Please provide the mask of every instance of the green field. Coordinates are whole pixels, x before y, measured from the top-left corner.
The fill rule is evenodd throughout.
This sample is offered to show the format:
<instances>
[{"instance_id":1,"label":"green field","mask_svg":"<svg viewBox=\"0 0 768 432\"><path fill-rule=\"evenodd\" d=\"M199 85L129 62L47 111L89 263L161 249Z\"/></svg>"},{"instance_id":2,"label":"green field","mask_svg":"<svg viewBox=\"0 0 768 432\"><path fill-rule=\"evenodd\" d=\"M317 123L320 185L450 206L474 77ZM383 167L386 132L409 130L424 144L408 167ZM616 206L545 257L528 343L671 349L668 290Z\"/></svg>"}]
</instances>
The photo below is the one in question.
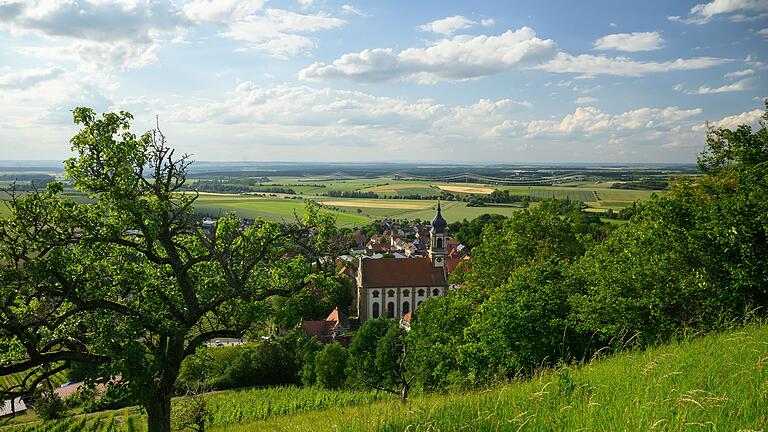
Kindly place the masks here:
<instances>
[{"instance_id":1,"label":"green field","mask_svg":"<svg viewBox=\"0 0 768 432\"><path fill-rule=\"evenodd\" d=\"M453 431L571 431L766 431L768 423L768 325L752 325L740 329L642 351L637 351L591 361L587 364L544 371L533 378L482 391L450 394L416 395L405 405L394 399L372 392L331 391L290 387L220 392L209 395L213 419L211 431ZM32 423L0 429L8 432L57 431L145 431L145 418L134 408L47 423Z\"/></svg>"},{"instance_id":2,"label":"green field","mask_svg":"<svg viewBox=\"0 0 768 432\"><path fill-rule=\"evenodd\" d=\"M499 186L469 183L434 183L386 178L340 180L319 178L311 179L296 177L275 177L259 186L291 188L300 195L275 194L269 197L241 194L201 194L196 204L197 214L216 217L233 212L240 217L249 218L259 217L275 221L294 221L295 215L302 216L305 206L305 198L325 203L325 209L335 216L340 226L350 227L364 225L376 219L415 219L428 220L433 217L435 201L429 200L412 200L388 198L374 199L341 198L322 196L331 190L349 192L373 192L381 196L433 196L439 194L441 187L451 189L460 197L470 193L454 191L489 191L493 189L509 190L512 195L527 196L543 199L554 198L585 202L592 211L619 210L639 200L646 200L659 191L610 189L612 182L575 182L571 184L552 186ZM509 215L520 208L509 205L470 207L459 201L443 201L444 217L450 222L469 220L486 213ZM80 201L86 200L82 195L70 191L66 194ZM8 215L7 207L0 205L0 217Z\"/></svg>"}]
</instances>

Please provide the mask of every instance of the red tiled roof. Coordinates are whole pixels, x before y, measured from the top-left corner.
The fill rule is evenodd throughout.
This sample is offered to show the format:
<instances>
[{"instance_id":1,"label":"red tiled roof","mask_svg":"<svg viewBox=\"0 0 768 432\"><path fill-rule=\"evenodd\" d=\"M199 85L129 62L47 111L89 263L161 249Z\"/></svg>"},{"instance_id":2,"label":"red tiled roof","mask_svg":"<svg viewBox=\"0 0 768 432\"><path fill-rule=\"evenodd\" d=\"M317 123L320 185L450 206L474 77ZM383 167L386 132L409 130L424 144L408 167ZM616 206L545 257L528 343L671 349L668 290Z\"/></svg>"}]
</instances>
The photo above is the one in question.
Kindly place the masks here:
<instances>
[{"instance_id":1,"label":"red tiled roof","mask_svg":"<svg viewBox=\"0 0 768 432\"><path fill-rule=\"evenodd\" d=\"M445 260L446 269L449 274L453 273L462 261L468 261L468 257L466 257L458 258L450 257Z\"/></svg>"},{"instance_id":2,"label":"red tiled roof","mask_svg":"<svg viewBox=\"0 0 768 432\"><path fill-rule=\"evenodd\" d=\"M329 330L334 325L326 321L315 320L313 321L304 321L300 324L303 331L310 337L314 336L318 337L330 334Z\"/></svg>"},{"instance_id":3,"label":"red tiled roof","mask_svg":"<svg viewBox=\"0 0 768 432\"><path fill-rule=\"evenodd\" d=\"M333 324L331 325L336 325L340 324L343 327L349 327L349 320L344 314L340 312L337 306L328 316L325 321Z\"/></svg>"},{"instance_id":4,"label":"red tiled roof","mask_svg":"<svg viewBox=\"0 0 768 432\"><path fill-rule=\"evenodd\" d=\"M412 311L410 311L404 315L402 319L403 321L407 322L411 322L412 318Z\"/></svg>"},{"instance_id":5,"label":"red tiled roof","mask_svg":"<svg viewBox=\"0 0 768 432\"><path fill-rule=\"evenodd\" d=\"M415 258L406 259L390 258L366 259L361 261L362 281L362 286L383 288L392 287L416 287L443 286L447 285L443 268L439 267L433 267L430 259L426 258L419 259Z\"/></svg>"}]
</instances>

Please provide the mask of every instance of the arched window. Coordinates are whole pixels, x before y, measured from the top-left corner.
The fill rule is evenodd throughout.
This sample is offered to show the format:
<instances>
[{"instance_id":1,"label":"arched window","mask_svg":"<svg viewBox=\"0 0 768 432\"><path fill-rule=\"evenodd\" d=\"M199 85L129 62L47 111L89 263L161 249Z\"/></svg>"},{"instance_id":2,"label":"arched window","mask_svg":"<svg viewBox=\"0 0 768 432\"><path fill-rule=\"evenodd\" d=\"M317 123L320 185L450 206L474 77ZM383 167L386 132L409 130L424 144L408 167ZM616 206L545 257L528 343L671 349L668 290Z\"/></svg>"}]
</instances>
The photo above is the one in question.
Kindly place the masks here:
<instances>
[{"instance_id":1,"label":"arched window","mask_svg":"<svg viewBox=\"0 0 768 432\"><path fill-rule=\"evenodd\" d=\"M404 315L410 312L410 305L408 301L404 301L402 305L402 314Z\"/></svg>"},{"instance_id":2,"label":"arched window","mask_svg":"<svg viewBox=\"0 0 768 432\"><path fill-rule=\"evenodd\" d=\"M438 296L440 295L440 291L439 289L435 289L432 291L432 295L434 296Z\"/></svg>"},{"instance_id":3,"label":"arched window","mask_svg":"<svg viewBox=\"0 0 768 432\"><path fill-rule=\"evenodd\" d=\"M406 289L406 290L403 291L403 296L408 297L410 295L410 291Z\"/></svg>"},{"instance_id":4,"label":"arched window","mask_svg":"<svg viewBox=\"0 0 768 432\"><path fill-rule=\"evenodd\" d=\"M372 297L374 298L378 298L379 296L379 292L375 290L375 291L372 292Z\"/></svg>"},{"instance_id":5,"label":"arched window","mask_svg":"<svg viewBox=\"0 0 768 432\"><path fill-rule=\"evenodd\" d=\"M437 238L437 247L438 249L442 249L443 247L443 239L441 238Z\"/></svg>"},{"instance_id":6,"label":"arched window","mask_svg":"<svg viewBox=\"0 0 768 432\"><path fill-rule=\"evenodd\" d=\"M379 307L379 303L373 303L372 308L372 314L373 318L378 318L380 314Z\"/></svg>"},{"instance_id":7,"label":"arched window","mask_svg":"<svg viewBox=\"0 0 768 432\"><path fill-rule=\"evenodd\" d=\"M420 289L417 291L417 295L423 297L425 295L425 291L422 289Z\"/></svg>"},{"instance_id":8,"label":"arched window","mask_svg":"<svg viewBox=\"0 0 768 432\"><path fill-rule=\"evenodd\" d=\"M394 318L395 316L395 303L393 302L389 302L387 306L387 314L389 318Z\"/></svg>"},{"instance_id":9,"label":"arched window","mask_svg":"<svg viewBox=\"0 0 768 432\"><path fill-rule=\"evenodd\" d=\"M387 297L391 297L390 298L395 296L395 291L393 290L389 290L387 295L389 296Z\"/></svg>"}]
</instances>

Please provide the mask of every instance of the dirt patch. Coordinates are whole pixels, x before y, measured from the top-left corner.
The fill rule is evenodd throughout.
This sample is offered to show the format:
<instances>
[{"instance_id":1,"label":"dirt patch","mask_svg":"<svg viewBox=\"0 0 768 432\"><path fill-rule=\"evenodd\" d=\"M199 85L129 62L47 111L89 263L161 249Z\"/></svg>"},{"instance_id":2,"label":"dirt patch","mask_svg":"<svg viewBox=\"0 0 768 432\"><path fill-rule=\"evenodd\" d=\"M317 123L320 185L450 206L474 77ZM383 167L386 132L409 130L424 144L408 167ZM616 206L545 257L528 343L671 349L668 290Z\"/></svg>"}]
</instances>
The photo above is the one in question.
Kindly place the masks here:
<instances>
[{"instance_id":1,"label":"dirt patch","mask_svg":"<svg viewBox=\"0 0 768 432\"><path fill-rule=\"evenodd\" d=\"M492 193L494 189L488 187L474 186L464 186L442 185L436 186L441 189L449 192L453 192L471 194L477 194L488 195Z\"/></svg>"}]
</instances>

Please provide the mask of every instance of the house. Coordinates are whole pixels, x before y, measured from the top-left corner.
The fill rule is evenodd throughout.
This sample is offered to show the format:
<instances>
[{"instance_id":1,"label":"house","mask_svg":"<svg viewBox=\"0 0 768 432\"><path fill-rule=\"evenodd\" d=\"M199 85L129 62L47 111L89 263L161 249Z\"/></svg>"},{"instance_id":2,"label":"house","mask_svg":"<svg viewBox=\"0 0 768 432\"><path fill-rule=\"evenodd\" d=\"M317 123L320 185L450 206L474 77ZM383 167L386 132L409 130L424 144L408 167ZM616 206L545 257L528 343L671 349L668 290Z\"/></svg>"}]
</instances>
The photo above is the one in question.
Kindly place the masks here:
<instances>
[{"instance_id":1,"label":"house","mask_svg":"<svg viewBox=\"0 0 768 432\"><path fill-rule=\"evenodd\" d=\"M27 408L24 402L20 397L16 397L16 398L4 400L0 406L0 418L10 417L25 412Z\"/></svg>"},{"instance_id":2,"label":"house","mask_svg":"<svg viewBox=\"0 0 768 432\"><path fill-rule=\"evenodd\" d=\"M386 317L394 319L400 319L416 309L426 298L444 295L449 288L448 279L451 271L457 267L453 259L448 259L447 240L447 221L442 217L440 203L438 203L435 217L432 221L426 257L400 259L396 258L366 259L359 258L357 273L357 289L356 298L359 323L372 318Z\"/></svg>"},{"instance_id":3,"label":"house","mask_svg":"<svg viewBox=\"0 0 768 432\"><path fill-rule=\"evenodd\" d=\"M327 317L325 320L319 320L305 321L301 323L301 328L309 337L316 337L321 343L331 343L338 340L343 345L347 345L349 341L349 337L345 334L350 328L350 319L336 307Z\"/></svg>"}]
</instances>

